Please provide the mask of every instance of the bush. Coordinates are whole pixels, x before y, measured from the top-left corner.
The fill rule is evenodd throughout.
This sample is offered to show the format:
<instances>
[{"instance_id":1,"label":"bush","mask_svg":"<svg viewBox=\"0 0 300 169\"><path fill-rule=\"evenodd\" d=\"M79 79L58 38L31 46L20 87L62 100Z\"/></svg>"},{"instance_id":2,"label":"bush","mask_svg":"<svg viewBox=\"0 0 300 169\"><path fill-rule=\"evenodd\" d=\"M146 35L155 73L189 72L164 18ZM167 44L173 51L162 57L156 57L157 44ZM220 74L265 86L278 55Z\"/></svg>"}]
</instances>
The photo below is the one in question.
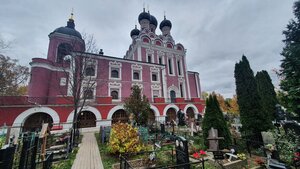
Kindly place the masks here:
<instances>
[{"instance_id":1,"label":"bush","mask_svg":"<svg viewBox=\"0 0 300 169\"><path fill-rule=\"evenodd\" d=\"M1 136L0 136L0 149L1 149L3 145L4 147L5 141L6 138Z\"/></svg>"},{"instance_id":2,"label":"bush","mask_svg":"<svg viewBox=\"0 0 300 169\"><path fill-rule=\"evenodd\" d=\"M139 152L145 148L143 144L140 143L138 132L138 129L131 126L131 125L123 123L118 123L113 125L111 131L110 136L110 140L108 145L109 151L109 152L114 154L125 153L134 153Z\"/></svg>"}]
</instances>

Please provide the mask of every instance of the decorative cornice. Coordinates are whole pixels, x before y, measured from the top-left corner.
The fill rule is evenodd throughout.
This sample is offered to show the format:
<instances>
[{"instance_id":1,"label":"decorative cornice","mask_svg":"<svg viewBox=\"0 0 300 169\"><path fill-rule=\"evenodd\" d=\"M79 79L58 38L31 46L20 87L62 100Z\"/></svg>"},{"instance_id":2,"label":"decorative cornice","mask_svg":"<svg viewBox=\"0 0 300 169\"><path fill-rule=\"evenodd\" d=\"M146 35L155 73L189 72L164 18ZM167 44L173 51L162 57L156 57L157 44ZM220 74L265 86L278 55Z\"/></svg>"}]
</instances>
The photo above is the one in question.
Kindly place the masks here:
<instances>
[{"instance_id":1,"label":"decorative cornice","mask_svg":"<svg viewBox=\"0 0 300 169\"><path fill-rule=\"evenodd\" d=\"M150 71L153 72L159 72L159 68L155 67L150 67Z\"/></svg>"},{"instance_id":2,"label":"decorative cornice","mask_svg":"<svg viewBox=\"0 0 300 169\"><path fill-rule=\"evenodd\" d=\"M110 61L109 64L111 67L122 67L122 63L114 61Z\"/></svg>"},{"instance_id":3,"label":"decorative cornice","mask_svg":"<svg viewBox=\"0 0 300 169\"><path fill-rule=\"evenodd\" d=\"M71 69L68 68L58 67L50 65L51 64L43 63L32 62L30 63L31 67L32 68L36 67L43 68L53 71L67 72Z\"/></svg>"},{"instance_id":4,"label":"decorative cornice","mask_svg":"<svg viewBox=\"0 0 300 169\"><path fill-rule=\"evenodd\" d=\"M134 70L142 70L144 68L142 66L137 64L133 64L132 66L131 64L131 68Z\"/></svg>"},{"instance_id":5,"label":"decorative cornice","mask_svg":"<svg viewBox=\"0 0 300 169\"><path fill-rule=\"evenodd\" d=\"M151 89L158 90L162 89L160 88L162 87L158 84L153 84L152 86L151 84Z\"/></svg>"},{"instance_id":6,"label":"decorative cornice","mask_svg":"<svg viewBox=\"0 0 300 169\"><path fill-rule=\"evenodd\" d=\"M113 82L109 82L109 87L111 88L116 87L114 88L119 88L123 85L122 84L115 81Z\"/></svg>"},{"instance_id":7,"label":"decorative cornice","mask_svg":"<svg viewBox=\"0 0 300 169\"><path fill-rule=\"evenodd\" d=\"M150 54L154 54L154 50L150 49L146 49L146 53Z\"/></svg>"}]
</instances>

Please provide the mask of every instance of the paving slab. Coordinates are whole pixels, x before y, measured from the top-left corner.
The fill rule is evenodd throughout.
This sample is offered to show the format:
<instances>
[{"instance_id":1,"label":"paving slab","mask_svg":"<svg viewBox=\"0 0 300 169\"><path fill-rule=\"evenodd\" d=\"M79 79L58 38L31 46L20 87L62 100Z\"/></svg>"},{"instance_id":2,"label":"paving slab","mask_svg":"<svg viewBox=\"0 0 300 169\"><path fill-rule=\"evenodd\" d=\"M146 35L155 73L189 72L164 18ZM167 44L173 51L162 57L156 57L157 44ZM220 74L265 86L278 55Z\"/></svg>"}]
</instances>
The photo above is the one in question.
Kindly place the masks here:
<instances>
[{"instance_id":1,"label":"paving slab","mask_svg":"<svg viewBox=\"0 0 300 169\"><path fill-rule=\"evenodd\" d=\"M86 133L81 133L83 134L82 143L81 143L75 160L72 166L72 169L104 169L99 151L96 139L94 133L95 132L84 132Z\"/></svg>"}]
</instances>

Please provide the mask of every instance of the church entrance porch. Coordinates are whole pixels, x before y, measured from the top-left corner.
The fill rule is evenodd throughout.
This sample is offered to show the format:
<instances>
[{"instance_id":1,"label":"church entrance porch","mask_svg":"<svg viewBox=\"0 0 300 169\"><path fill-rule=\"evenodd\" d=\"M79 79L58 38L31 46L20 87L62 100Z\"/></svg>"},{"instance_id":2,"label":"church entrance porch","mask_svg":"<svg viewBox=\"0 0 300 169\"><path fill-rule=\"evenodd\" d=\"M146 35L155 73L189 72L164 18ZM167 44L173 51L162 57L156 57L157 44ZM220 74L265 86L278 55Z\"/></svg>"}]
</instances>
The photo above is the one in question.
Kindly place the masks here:
<instances>
[{"instance_id":1,"label":"church entrance porch","mask_svg":"<svg viewBox=\"0 0 300 169\"><path fill-rule=\"evenodd\" d=\"M44 123L49 123L50 129L52 126L53 120L51 116L50 115L46 113L39 112L31 115L26 119L22 128L24 132L29 131L29 132L33 132L41 130L43 122Z\"/></svg>"},{"instance_id":2,"label":"church entrance porch","mask_svg":"<svg viewBox=\"0 0 300 169\"><path fill-rule=\"evenodd\" d=\"M92 112L88 111L83 111L79 113L78 116L78 128L85 128L92 127L96 127L96 117Z\"/></svg>"}]
</instances>

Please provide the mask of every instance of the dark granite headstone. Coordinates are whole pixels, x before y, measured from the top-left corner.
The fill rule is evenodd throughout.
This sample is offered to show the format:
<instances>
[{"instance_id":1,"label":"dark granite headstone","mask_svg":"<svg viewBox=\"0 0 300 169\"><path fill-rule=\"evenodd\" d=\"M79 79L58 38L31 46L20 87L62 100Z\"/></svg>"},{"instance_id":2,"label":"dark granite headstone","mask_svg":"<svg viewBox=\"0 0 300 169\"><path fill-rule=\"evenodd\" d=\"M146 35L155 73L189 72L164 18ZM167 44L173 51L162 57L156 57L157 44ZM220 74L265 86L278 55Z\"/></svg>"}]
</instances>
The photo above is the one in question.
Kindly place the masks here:
<instances>
[{"instance_id":1,"label":"dark granite headstone","mask_svg":"<svg viewBox=\"0 0 300 169\"><path fill-rule=\"evenodd\" d=\"M177 137L175 141L176 155L176 164L178 165L182 164L186 164L188 165L181 166L176 168L179 169L190 169L190 165L189 164L186 163L189 163L188 145L188 141L185 138L181 137Z\"/></svg>"}]
</instances>

